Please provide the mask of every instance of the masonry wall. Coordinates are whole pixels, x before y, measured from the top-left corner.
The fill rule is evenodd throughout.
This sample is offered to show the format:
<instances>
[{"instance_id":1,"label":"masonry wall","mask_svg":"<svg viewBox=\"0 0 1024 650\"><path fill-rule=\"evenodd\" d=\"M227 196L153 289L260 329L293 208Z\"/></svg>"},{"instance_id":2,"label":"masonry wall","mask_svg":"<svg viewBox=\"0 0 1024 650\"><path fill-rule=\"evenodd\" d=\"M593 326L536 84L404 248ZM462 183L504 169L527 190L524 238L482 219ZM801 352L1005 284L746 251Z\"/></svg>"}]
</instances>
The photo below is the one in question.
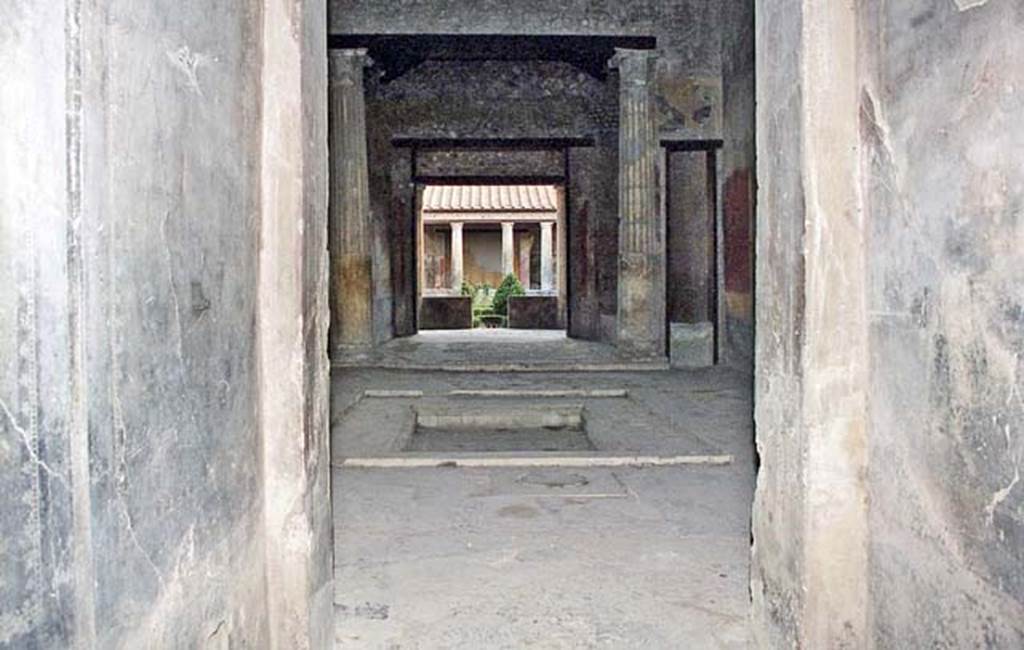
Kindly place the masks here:
<instances>
[{"instance_id":1,"label":"masonry wall","mask_svg":"<svg viewBox=\"0 0 1024 650\"><path fill-rule=\"evenodd\" d=\"M987 2L909 0L901 3L861 3L862 50L867 77L863 80L861 107L869 261L869 306L871 322L870 573L874 644L878 647L971 647L1012 648L1024 646L1024 324L1024 65L1024 4L994 0Z\"/></svg>"},{"instance_id":2,"label":"masonry wall","mask_svg":"<svg viewBox=\"0 0 1024 650\"><path fill-rule=\"evenodd\" d=\"M722 133L720 211L722 223L723 305L725 312L725 361L747 369L752 367L754 336L754 242L756 230L755 92L754 19L754 0L730 0L721 6L723 31L722 42Z\"/></svg>"},{"instance_id":3,"label":"masonry wall","mask_svg":"<svg viewBox=\"0 0 1024 650\"><path fill-rule=\"evenodd\" d=\"M24 0L0 4L0 65L4 70L4 90L0 95L0 253L0 647L70 647L79 621L73 618L80 575L74 572L81 535L76 531L73 488L81 495L88 487L72 480L72 444L79 456L77 467L80 472L83 441L71 431L82 426L69 379L72 366L69 325L68 212L65 123L66 100L64 2L40 3Z\"/></svg>"},{"instance_id":4,"label":"masonry wall","mask_svg":"<svg viewBox=\"0 0 1024 650\"><path fill-rule=\"evenodd\" d=\"M0 646L92 648L267 647L290 622L268 610L266 527L257 327L261 246L261 71L263 27L259 5L128 3L16 2L0 7L0 58L6 71L0 116L0 376ZM326 440L326 403L311 386L297 407L300 420L309 414L308 448ZM308 181L310 245L323 249L325 193ZM301 350L312 340L311 359L324 358L323 325L310 324L291 339ZM313 541L306 554L328 569L318 580L330 594L330 548ZM306 34L294 15L301 38L284 29L295 42L323 42L323 10L318 25ZM302 610L308 592L277 585ZM314 142L323 134L324 119L310 119L306 132ZM312 257L308 278L323 276L324 255ZM308 309L315 312L325 283L313 284ZM292 189L287 181L272 177L275 197ZM292 448L303 448L302 426L289 433ZM301 207L288 221L291 231L302 217ZM320 70L302 90L315 89ZM305 504L300 502L290 515L296 521Z\"/></svg>"},{"instance_id":5,"label":"masonry wall","mask_svg":"<svg viewBox=\"0 0 1024 650\"><path fill-rule=\"evenodd\" d=\"M666 275L666 317L670 323L698 323L713 320L713 306L710 302L709 284L713 281L710 247L712 240L714 219L710 216L716 190L713 180L714 176L708 174L707 151L674 152L667 155L667 164L666 235L667 264Z\"/></svg>"},{"instance_id":6,"label":"masonry wall","mask_svg":"<svg viewBox=\"0 0 1024 650\"><path fill-rule=\"evenodd\" d=\"M112 2L83 15L83 184L81 233L83 241L83 391L88 404L92 557L95 573L96 642L99 647L196 646L218 636L258 645L265 643L261 474L255 335L259 210L259 124L258 103L260 24L257 8L223 6L167 9L157 3Z\"/></svg>"},{"instance_id":7,"label":"masonry wall","mask_svg":"<svg viewBox=\"0 0 1024 650\"><path fill-rule=\"evenodd\" d=\"M434 34L613 35L657 36L668 57L662 68L669 74L681 73L692 77L691 85L717 86L719 67L719 3L712 0L675 0L667 3L654 0L619 2L612 0L572 0L554 4L541 0L443 0L427 3L382 2L375 0L332 0L329 13L331 33L394 34L430 33ZM710 117L682 110L677 101L686 90L676 87L679 92L665 100L678 109L677 121L701 123Z\"/></svg>"},{"instance_id":8,"label":"masonry wall","mask_svg":"<svg viewBox=\"0 0 1024 650\"><path fill-rule=\"evenodd\" d=\"M754 635L760 648L799 648L805 603L805 530L807 487L802 479L806 463L807 434L801 414L804 379L802 363L806 289L804 249L806 209L802 167L804 151L800 137L805 100L801 72L801 44L803 24L800 0L780 0L758 3L757 19L759 41L792 44L786 47L758 46L757 73L757 142L759 175L759 224L756 253L757 279L755 418L759 467L752 522L753 548L751 572Z\"/></svg>"},{"instance_id":9,"label":"masonry wall","mask_svg":"<svg viewBox=\"0 0 1024 650\"><path fill-rule=\"evenodd\" d=\"M1021 53L1019 43L1024 11L1017 3L975 2L824 5L804 0L773 0L758 4L758 142L759 190L756 417L761 466L754 515L753 593L755 632L762 647L1018 647L1024 644L1021 464L1021 361L1024 344L1021 205L1024 201Z\"/></svg>"}]
</instances>

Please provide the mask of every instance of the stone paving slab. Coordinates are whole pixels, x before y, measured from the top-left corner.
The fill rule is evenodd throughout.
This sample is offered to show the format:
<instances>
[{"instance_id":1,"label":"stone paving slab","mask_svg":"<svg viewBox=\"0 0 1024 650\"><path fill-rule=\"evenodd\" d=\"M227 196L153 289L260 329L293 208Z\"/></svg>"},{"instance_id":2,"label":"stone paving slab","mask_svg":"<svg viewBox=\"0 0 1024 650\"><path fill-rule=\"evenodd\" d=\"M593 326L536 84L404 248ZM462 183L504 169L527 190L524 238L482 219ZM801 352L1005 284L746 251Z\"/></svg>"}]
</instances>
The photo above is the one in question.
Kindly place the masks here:
<instances>
[{"instance_id":1,"label":"stone paving slab","mask_svg":"<svg viewBox=\"0 0 1024 650\"><path fill-rule=\"evenodd\" d=\"M335 359L334 368L377 368L418 371L441 370L448 372L494 372L498 373L563 371L584 372L657 371L669 369L668 358L640 360L621 355L615 346L605 343L568 338L564 332L544 330L475 329L459 330L423 331L413 336L393 339L372 351L350 359Z\"/></svg>"},{"instance_id":2,"label":"stone paving slab","mask_svg":"<svg viewBox=\"0 0 1024 650\"><path fill-rule=\"evenodd\" d=\"M334 470L336 535L335 640L336 648L695 648L749 648L748 612L749 502L751 484L724 467L565 470L527 483L529 471L505 469Z\"/></svg>"}]
</instances>

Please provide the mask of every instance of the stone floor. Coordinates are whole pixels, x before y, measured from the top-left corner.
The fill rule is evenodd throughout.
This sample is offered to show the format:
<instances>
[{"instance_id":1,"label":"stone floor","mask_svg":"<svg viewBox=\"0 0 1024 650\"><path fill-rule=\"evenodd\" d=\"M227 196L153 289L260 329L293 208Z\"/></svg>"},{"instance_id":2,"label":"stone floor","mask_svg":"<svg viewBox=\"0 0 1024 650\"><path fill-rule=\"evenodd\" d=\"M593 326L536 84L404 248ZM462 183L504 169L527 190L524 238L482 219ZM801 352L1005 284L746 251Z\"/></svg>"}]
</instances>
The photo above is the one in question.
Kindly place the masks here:
<instances>
[{"instance_id":1,"label":"stone floor","mask_svg":"<svg viewBox=\"0 0 1024 650\"><path fill-rule=\"evenodd\" d=\"M423 331L413 336L394 339L381 346L369 355L338 365L415 370L420 369L436 369L454 371L628 370L664 369L668 361L639 362L620 356L616 348L609 344L568 338L564 331L542 330L525 330L476 328L468 330L449 330Z\"/></svg>"},{"instance_id":2,"label":"stone floor","mask_svg":"<svg viewBox=\"0 0 1024 650\"><path fill-rule=\"evenodd\" d=\"M381 397L369 400L374 406L404 410L403 399L443 400L454 391L534 391L533 403L564 399L549 396L597 390L615 394L623 388L629 397L601 397L612 404L599 419L615 419L614 410L628 411L629 427L604 426L595 441L625 449L666 453L695 443L733 455L733 463L721 466L366 469L336 466L333 473L336 540L336 648L747 648L749 520L754 474L749 379L728 370L599 373L479 374L349 369L335 371L332 388L336 414L331 426L337 460L351 444L373 446L380 436L366 434L377 418L353 418L368 391L423 392L423 397Z\"/></svg>"}]
</instances>

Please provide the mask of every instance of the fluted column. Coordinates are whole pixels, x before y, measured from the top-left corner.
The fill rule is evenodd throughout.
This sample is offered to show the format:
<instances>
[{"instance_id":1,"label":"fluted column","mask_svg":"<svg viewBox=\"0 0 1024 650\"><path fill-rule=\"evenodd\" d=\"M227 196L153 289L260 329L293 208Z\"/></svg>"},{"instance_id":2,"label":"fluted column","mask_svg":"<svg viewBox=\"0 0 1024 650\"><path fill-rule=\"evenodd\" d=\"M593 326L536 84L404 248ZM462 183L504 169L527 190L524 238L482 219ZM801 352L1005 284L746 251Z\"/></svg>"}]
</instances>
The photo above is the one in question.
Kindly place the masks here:
<instances>
[{"instance_id":1,"label":"fluted column","mask_svg":"<svg viewBox=\"0 0 1024 650\"><path fill-rule=\"evenodd\" d=\"M515 273L514 262L514 222L502 222L502 272L503 278L508 275Z\"/></svg>"},{"instance_id":2,"label":"fluted column","mask_svg":"<svg viewBox=\"0 0 1024 650\"><path fill-rule=\"evenodd\" d=\"M451 228L451 288L457 292L461 291L464 275L463 222L454 222L450 224Z\"/></svg>"},{"instance_id":3,"label":"fluted column","mask_svg":"<svg viewBox=\"0 0 1024 650\"><path fill-rule=\"evenodd\" d=\"M370 212L364 86L364 68L371 64L365 49L330 50L329 59L329 169L330 173L329 222L329 239L331 274L331 323L330 332L331 356L336 360L368 350L373 343L372 257Z\"/></svg>"},{"instance_id":4,"label":"fluted column","mask_svg":"<svg viewBox=\"0 0 1024 650\"><path fill-rule=\"evenodd\" d=\"M540 251L541 277L541 289L546 292L553 292L555 289L555 270L553 250L553 222L541 222L540 226L541 230Z\"/></svg>"},{"instance_id":5,"label":"fluted column","mask_svg":"<svg viewBox=\"0 0 1024 650\"><path fill-rule=\"evenodd\" d=\"M659 207L658 146L653 97L655 78L656 56L655 51L618 49L610 64L619 70L620 99L619 148L619 259L617 337L618 345L623 352L635 357L663 357L665 353L665 307L663 226Z\"/></svg>"}]
</instances>

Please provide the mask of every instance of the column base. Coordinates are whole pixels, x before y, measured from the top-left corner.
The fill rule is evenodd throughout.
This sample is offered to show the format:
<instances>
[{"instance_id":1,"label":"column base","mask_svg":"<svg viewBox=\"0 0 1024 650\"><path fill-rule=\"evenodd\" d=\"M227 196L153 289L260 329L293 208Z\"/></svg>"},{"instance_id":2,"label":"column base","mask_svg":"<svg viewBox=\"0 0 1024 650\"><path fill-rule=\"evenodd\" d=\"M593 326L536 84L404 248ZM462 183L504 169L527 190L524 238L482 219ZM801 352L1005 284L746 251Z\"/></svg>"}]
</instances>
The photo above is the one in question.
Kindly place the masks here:
<instances>
[{"instance_id":1,"label":"column base","mask_svg":"<svg viewBox=\"0 0 1024 650\"><path fill-rule=\"evenodd\" d=\"M358 344L340 344L331 346L329 353L329 357L331 365L349 365L362 363L372 359L375 349L373 343L360 343Z\"/></svg>"},{"instance_id":2,"label":"column base","mask_svg":"<svg viewBox=\"0 0 1024 650\"><path fill-rule=\"evenodd\" d=\"M632 359L668 359L665 334L664 286L660 280L663 261L659 255L646 253L621 253L620 258L618 288L618 308L616 318L616 345L622 353Z\"/></svg>"},{"instance_id":3,"label":"column base","mask_svg":"<svg viewBox=\"0 0 1024 650\"><path fill-rule=\"evenodd\" d=\"M668 360L667 354L665 353L663 341L636 341L624 342L620 333L616 346L619 352L619 357L633 361L641 361L646 362L651 361L664 362Z\"/></svg>"}]
</instances>

